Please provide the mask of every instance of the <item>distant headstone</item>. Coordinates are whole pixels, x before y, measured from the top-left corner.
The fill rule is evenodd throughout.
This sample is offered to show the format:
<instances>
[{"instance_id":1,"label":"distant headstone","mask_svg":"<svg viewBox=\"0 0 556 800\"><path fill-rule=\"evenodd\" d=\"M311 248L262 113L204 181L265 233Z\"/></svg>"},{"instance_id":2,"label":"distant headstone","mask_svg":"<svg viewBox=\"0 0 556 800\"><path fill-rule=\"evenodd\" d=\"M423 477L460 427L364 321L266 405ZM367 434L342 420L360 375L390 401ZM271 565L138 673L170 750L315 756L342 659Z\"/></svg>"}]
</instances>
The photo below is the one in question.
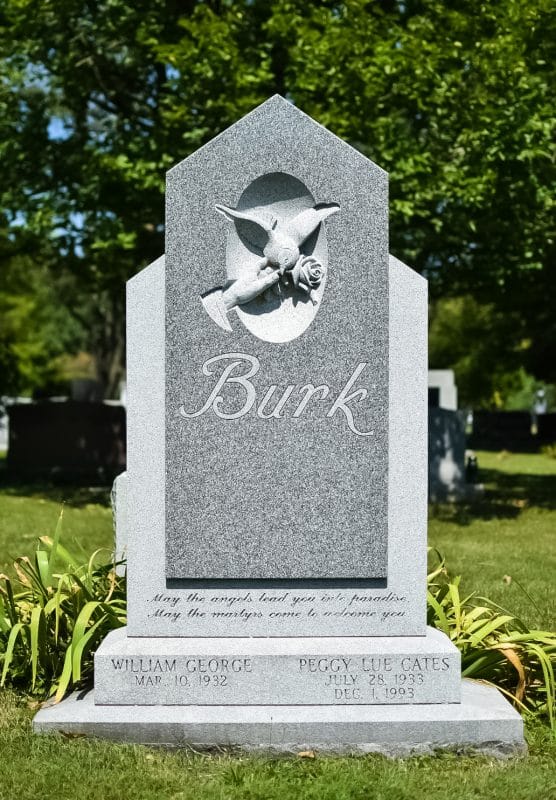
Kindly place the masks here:
<instances>
[{"instance_id":1,"label":"distant headstone","mask_svg":"<svg viewBox=\"0 0 556 800\"><path fill-rule=\"evenodd\" d=\"M458 409L458 400L457 389L453 370L428 370L428 377L429 406L441 408L446 410L455 411Z\"/></svg>"},{"instance_id":2,"label":"distant headstone","mask_svg":"<svg viewBox=\"0 0 556 800\"><path fill-rule=\"evenodd\" d=\"M387 174L277 95L171 170L167 180L166 255L128 282L127 382L128 428L127 520L128 530L128 628L110 634L95 655L95 692L77 696L36 716L34 729L90 733L122 740L208 747L231 745L254 749L406 752L462 745L508 750L523 748L522 719L493 687L461 684L459 652L442 632L426 628L427 401L427 296L425 280L388 254Z\"/></svg>"},{"instance_id":3,"label":"distant headstone","mask_svg":"<svg viewBox=\"0 0 556 800\"><path fill-rule=\"evenodd\" d=\"M8 446L9 427L9 419L6 410L0 401L0 450L3 454L7 450Z\"/></svg>"},{"instance_id":4,"label":"distant headstone","mask_svg":"<svg viewBox=\"0 0 556 800\"><path fill-rule=\"evenodd\" d=\"M9 442L7 460L8 471L15 477L23 479L54 479L82 483L110 484L114 477L126 467L126 422L125 411L121 406L102 403L67 401L42 402L8 405L9 425Z\"/></svg>"},{"instance_id":5,"label":"distant headstone","mask_svg":"<svg viewBox=\"0 0 556 800\"><path fill-rule=\"evenodd\" d=\"M102 402L103 398L103 388L101 382L91 379L75 379L71 381L70 390L72 400L80 402Z\"/></svg>"},{"instance_id":6,"label":"distant headstone","mask_svg":"<svg viewBox=\"0 0 556 800\"><path fill-rule=\"evenodd\" d=\"M440 408L429 408L428 469L429 500L433 502L441 502L449 500L461 500L469 497L470 487L466 486L465 450L466 446L465 412L451 411Z\"/></svg>"},{"instance_id":7,"label":"distant headstone","mask_svg":"<svg viewBox=\"0 0 556 800\"><path fill-rule=\"evenodd\" d=\"M548 402L545 389L538 389L535 393L532 409L532 413L535 415L541 415L546 414L548 406Z\"/></svg>"},{"instance_id":8,"label":"distant headstone","mask_svg":"<svg viewBox=\"0 0 556 800\"><path fill-rule=\"evenodd\" d=\"M538 417L538 441L543 445L552 445L556 444L556 413L546 413Z\"/></svg>"},{"instance_id":9,"label":"distant headstone","mask_svg":"<svg viewBox=\"0 0 556 800\"><path fill-rule=\"evenodd\" d=\"M539 441L532 431L532 420L530 411L495 411L475 410L473 414L472 432L468 438L468 445L475 450L507 450L513 452L533 452L539 449Z\"/></svg>"}]
</instances>

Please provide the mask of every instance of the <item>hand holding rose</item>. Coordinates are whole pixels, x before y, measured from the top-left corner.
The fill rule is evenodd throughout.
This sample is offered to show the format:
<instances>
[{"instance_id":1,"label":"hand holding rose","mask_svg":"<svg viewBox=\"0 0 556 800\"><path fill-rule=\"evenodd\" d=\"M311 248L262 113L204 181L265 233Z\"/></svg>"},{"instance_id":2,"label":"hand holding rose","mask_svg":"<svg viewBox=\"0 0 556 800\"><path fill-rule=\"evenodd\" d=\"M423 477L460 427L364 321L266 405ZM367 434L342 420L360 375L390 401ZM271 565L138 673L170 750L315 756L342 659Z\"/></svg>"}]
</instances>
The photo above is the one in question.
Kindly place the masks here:
<instances>
[{"instance_id":1,"label":"hand holding rose","mask_svg":"<svg viewBox=\"0 0 556 800\"><path fill-rule=\"evenodd\" d=\"M315 257L301 254L291 270L286 271L283 276L279 269L275 269L269 266L267 259L262 259L257 266L256 273L238 279L228 286L223 292L222 297L226 310L249 302L272 287L279 284L280 279L290 277L294 287L309 295L313 303L316 302L311 293L319 287L325 275L325 269Z\"/></svg>"}]
</instances>

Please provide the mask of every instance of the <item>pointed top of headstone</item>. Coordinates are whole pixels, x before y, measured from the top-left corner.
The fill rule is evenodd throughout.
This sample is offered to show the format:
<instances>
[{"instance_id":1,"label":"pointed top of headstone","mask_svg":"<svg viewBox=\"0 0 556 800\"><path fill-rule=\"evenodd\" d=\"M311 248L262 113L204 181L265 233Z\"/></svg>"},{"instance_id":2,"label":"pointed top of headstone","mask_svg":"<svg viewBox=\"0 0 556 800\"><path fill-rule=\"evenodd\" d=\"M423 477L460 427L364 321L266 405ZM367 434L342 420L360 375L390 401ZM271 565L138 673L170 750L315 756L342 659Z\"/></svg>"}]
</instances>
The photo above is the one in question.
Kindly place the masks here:
<instances>
[{"instance_id":1,"label":"pointed top of headstone","mask_svg":"<svg viewBox=\"0 0 556 800\"><path fill-rule=\"evenodd\" d=\"M304 157L302 145L308 145L319 150L333 162L335 158L343 160L348 156L356 162L359 169L366 169L387 180L387 173L381 168L357 150L299 109L291 102L280 95L275 94L169 170L167 178L172 179L180 176L184 170L207 158L222 158L225 151L233 158L239 141L249 142L249 149L256 152L260 148L276 149L276 159L282 158L289 150L290 159L298 155L298 160ZM325 156L324 168L327 160Z\"/></svg>"}]
</instances>

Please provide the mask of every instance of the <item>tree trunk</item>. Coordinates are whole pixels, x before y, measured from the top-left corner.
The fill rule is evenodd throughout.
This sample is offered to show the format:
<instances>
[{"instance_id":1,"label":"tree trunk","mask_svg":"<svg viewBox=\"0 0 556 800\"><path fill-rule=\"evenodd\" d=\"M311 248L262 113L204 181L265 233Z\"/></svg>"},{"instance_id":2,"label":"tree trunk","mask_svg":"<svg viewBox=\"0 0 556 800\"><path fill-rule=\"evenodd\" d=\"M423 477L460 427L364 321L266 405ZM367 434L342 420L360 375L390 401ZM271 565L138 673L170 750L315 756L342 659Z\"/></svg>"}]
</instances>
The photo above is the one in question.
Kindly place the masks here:
<instances>
[{"instance_id":1,"label":"tree trunk","mask_svg":"<svg viewBox=\"0 0 556 800\"><path fill-rule=\"evenodd\" d=\"M118 297L105 297L105 303L99 303L97 321L93 326L95 333L92 349L95 357L97 368L97 377L102 387L104 399L119 399L121 383L125 375L125 312L122 298Z\"/></svg>"}]
</instances>

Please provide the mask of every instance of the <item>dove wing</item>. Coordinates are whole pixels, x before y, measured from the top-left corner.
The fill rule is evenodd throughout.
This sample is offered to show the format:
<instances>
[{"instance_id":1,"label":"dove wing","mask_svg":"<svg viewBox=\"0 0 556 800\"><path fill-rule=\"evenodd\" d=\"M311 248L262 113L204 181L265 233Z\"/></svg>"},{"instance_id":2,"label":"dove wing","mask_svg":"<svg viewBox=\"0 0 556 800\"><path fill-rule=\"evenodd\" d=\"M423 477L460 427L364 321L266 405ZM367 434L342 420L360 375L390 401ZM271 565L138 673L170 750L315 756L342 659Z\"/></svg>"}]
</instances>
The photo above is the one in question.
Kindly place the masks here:
<instances>
[{"instance_id":1,"label":"dove wing","mask_svg":"<svg viewBox=\"0 0 556 800\"><path fill-rule=\"evenodd\" d=\"M337 203L320 203L311 208L301 212L283 225L284 229L294 240L298 247L313 233L321 222L325 219L338 211L340 207Z\"/></svg>"},{"instance_id":2,"label":"dove wing","mask_svg":"<svg viewBox=\"0 0 556 800\"><path fill-rule=\"evenodd\" d=\"M251 212L245 211L239 211L220 204L216 204L215 209L230 221L236 224L236 229L242 240L255 252L260 253L264 248L272 230L272 226L270 222L257 216Z\"/></svg>"},{"instance_id":3,"label":"dove wing","mask_svg":"<svg viewBox=\"0 0 556 800\"><path fill-rule=\"evenodd\" d=\"M229 221L242 220L252 223L260 227L268 234L270 233L271 229L270 224L253 214L248 212L242 212L220 204L216 204L215 209L226 217Z\"/></svg>"}]
</instances>

